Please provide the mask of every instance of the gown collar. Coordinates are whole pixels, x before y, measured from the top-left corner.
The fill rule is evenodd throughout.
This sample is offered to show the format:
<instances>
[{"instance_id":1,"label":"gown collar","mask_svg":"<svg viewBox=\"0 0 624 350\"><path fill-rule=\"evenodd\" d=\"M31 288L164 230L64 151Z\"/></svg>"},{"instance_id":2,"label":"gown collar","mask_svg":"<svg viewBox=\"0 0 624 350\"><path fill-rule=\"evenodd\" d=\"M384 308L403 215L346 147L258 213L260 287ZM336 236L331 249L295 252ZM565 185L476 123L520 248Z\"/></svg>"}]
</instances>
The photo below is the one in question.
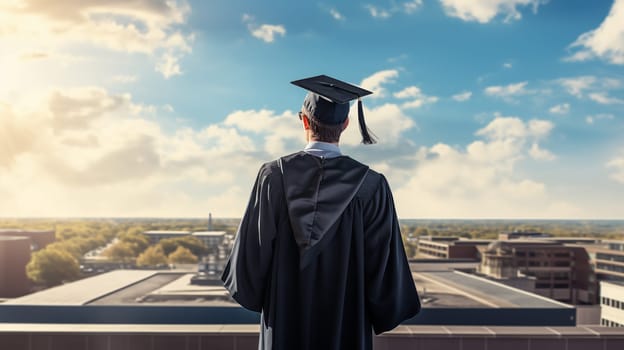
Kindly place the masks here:
<instances>
[{"instance_id":1,"label":"gown collar","mask_svg":"<svg viewBox=\"0 0 624 350\"><path fill-rule=\"evenodd\" d=\"M303 151L311 155L324 158L333 158L341 156L342 154L339 147L331 143L316 141L310 141L306 146Z\"/></svg>"}]
</instances>

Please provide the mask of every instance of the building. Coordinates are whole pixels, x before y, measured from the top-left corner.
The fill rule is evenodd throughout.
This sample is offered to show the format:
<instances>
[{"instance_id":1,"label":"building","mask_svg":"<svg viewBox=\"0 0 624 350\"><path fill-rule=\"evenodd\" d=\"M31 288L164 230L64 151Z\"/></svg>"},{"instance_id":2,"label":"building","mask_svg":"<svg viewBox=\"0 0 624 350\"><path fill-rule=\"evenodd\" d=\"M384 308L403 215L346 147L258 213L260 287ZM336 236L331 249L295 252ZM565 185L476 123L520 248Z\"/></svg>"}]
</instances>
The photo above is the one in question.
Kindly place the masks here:
<instances>
[{"instance_id":1,"label":"building","mask_svg":"<svg viewBox=\"0 0 624 350\"><path fill-rule=\"evenodd\" d=\"M480 260L480 255L477 246L486 246L492 241L490 240L462 239L458 237L445 237L424 236L419 237L416 256L420 258L454 259L465 259Z\"/></svg>"},{"instance_id":2,"label":"building","mask_svg":"<svg viewBox=\"0 0 624 350\"><path fill-rule=\"evenodd\" d=\"M557 300L569 302L576 304L581 303L591 304L596 303L597 295L597 288L590 264L589 256L583 246L569 245L542 239L515 239L504 241L496 241L485 247L481 247L482 260L478 270L483 275L502 281L507 284Z\"/></svg>"},{"instance_id":3,"label":"building","mask_svg":"<svg viewBox=\"0 0 624 350\"><path fill-rule=\"evenodd\" d=\"M191 286L189 273L176 274L151 271L126 271L117 271L70 283L0 304L0 344L2 349L201 349L234 349L245 350L258 348L258 314L244 309L228 301L225 289L221 286ZM394 330L374 338L374 349L443 349L447 350L490 349L619 349L624 342L624 332L601 326L576 326L573 307L482 278L451 270L477 264L473 262L456 262L446 266L437 259L427 263L413 263L417 270L413 275L423 302L423 312Z\"/></svg>"},{"instance_id":4,"label":"building","mask_svg":"<svg viewBox=\"0 0 624 350\"><path fill-rule=\"evenodd\" d=\"M23 295L29 293L33 283L27 278L26 271L26 266L30 260L31 251L36 251L44 248L55 241L55 231L45 230L0 229L0 297L18 297Z\"/></svg>"},{"instance_id":5,"label":"building","mask_svg":"<svg viewBox=\"0 0 624 350\"><path fill-rule=\"evenodd\" d=\"M0 229L0 236L11 236L28 237L30 240L31 250L36 251L44 248L55 241L55 232L51 230L33 230L11 229Z\"/></svg>"},{"instance_id":6,"label":"building","mask_svg":"<svg viewBox=\"0 0 624 350\"><path fill-rule=\"evenodd\" d=\"M170 238L175 238L187 236L191 235L191 231L169 231L155 230L150 231L146 231L142 233L147 237L151 244L157 244L160 240Z\"/></svg>"},{"instance_id":7,"label":"building","mask_svg":"<svg viewBox=\"0 0 624 350\"><path fill-rule=\"evenodd\" d=\"M31 283L26 274L26 266L30 260L31 248L31 240L27 237L2 235L0 238L0 298L12 298L21 296L27 294L31 288Z\"/></svg>"},{"instance_id":8,"label":"building","mask_svg":"<svg viewBox=\"0 0 624 350\"><path fill-rule=\"evenodd\" d=\"M197 232L193 232L191 236L199 238L207 247L217 247L223 244L225 240L226 236L226 231L201 231Z\"/></svg>"},{"instance_id":9,"label":"building","mask_svg":"<svg viewBox=\"0 0 624 350\"><path fill-rule=\"evenodd\" d=\"M539 232L529 231L513 231L511 232L500 233L498 237L499 240L525 239L544 238L549 238L552 236L549 234Z\"/></svg>"},{"instance_id":10,"label":"building","mask_svg":"<svg viewBox=\"0 0 624 350\"><path fill-rule=\"evenodd\" d=\"M602 281L600 283L601 297L600 296L601 304L601 319L600 323L602 326L613 327L624 327L624 283L620 282L610 282Z\"/></svg>"},{"instance_id":11,"label":"building","mask_svg":"<svg viewBox=\"0 0 624 350\"><path fill-rule=\"evenodd\" d=\"M599 281L620 281L624 282L624 241L606 241L601 244L588 246L587 249L592 259L592 263Z\"/></svg>"}]
</instances>

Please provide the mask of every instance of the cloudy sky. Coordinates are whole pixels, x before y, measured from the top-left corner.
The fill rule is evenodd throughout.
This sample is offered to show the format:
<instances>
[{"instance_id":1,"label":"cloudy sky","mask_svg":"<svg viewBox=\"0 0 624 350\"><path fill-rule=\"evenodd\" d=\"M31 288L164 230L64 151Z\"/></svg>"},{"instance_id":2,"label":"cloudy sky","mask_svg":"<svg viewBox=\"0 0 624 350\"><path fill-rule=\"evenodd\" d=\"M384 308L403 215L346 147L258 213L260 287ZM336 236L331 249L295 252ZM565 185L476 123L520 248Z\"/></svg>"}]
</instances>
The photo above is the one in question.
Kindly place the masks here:
<instances>
[{"instance_id":1,"label":"cloudy sky","mask_svg":"<svg viewBox=\"0 0 624 350\"><path fill-rule=\"evenodd\" d=\"M340 145L345 153L384 173L390 180L400 218L624 218L624 0L436 0L341 2L246 1L84 0L51 1L41 0L7 0L0 2L0 216L90 216L205 217L211 211L215 217L241 217L259 165L305 146L297 115L305 93L288 82L323 73L375 91L364 100L366 118L381 142L372 146L360 145L356 128L349 128Z\"/></svg>"}]
</instances>

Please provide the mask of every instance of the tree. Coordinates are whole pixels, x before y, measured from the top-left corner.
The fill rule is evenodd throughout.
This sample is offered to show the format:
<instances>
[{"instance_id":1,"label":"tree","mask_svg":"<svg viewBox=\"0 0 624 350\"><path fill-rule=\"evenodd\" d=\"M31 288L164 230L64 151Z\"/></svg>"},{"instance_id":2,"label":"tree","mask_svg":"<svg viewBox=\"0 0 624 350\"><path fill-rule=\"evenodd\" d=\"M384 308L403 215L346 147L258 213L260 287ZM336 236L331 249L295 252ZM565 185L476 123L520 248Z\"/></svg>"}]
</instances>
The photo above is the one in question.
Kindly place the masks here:
<instances>
[{"instance_id":1,"label":"tree","mask_svg":"<svg viewBox=\"0 0 624 350\"><path fill-rule=\"evenodd\" d=\"M162 239L159 243L163 250L166 256L172 253L180 246L184 247L188 249L196 256L202 256L206 254L208 250L204 243L196 237L191 236L187 236L183 237Z\"/></svg>"},{"instance_id":2,"label":"tree","mask_svg":"<svg viewBox=\"0 0 624 350\"><path fill-rule=\"evenodd\" d=\"M129 244L125 242L118 242L105 250L102 254L106 256L115 261L126 262L130 261L136 257L133 247Z\"/></svg>"},{"instance_id":3,"label":"tree","mask_svg":"<svg viewBox=\"0 0 624 350\"><path fill-rule=\"evenodd\" d=\"M78 261L68 252L58 249L50 248L46 248L34 253L30 261L26 267L27 276L36 283L48 286L52 286L60 284L64 282L78 278L80 274Z\"/></svg>"},{"instance_id":4,"label":"tree","mask_svg":"<svg viewBox=\"0 0 624 350\"><path fill-rule=\"evenodd\" d=\"M167 265L167 258L163 251L163 250L160 246L156 245L157 246L151 246L144 251L137 259L137 265L145 267L153 267L161 265Z\"/></svg>"},{"instance_id":5,"label":"tree","mask_svg":"<svg viewBox=\"0 0 624 350\"><path fill-rule=\"evenodd\" d=\"M198 258L188 249L181 246L179 246L175 251L168 256L169 262L173 264L193 264L198 262Z\"/></svg>"},{"instance_id":6,"label":"tree","mask_svg":"<svg viewBox=\"0 0 624 350\"><path fill-rule=\"evenodd\" d=\"M140 233L123 233L118 236L120 241L128 244L134 252L134 256L138 255L146 249L149 245L149 241L146 236Z\"/></svg>"}]
</instances>

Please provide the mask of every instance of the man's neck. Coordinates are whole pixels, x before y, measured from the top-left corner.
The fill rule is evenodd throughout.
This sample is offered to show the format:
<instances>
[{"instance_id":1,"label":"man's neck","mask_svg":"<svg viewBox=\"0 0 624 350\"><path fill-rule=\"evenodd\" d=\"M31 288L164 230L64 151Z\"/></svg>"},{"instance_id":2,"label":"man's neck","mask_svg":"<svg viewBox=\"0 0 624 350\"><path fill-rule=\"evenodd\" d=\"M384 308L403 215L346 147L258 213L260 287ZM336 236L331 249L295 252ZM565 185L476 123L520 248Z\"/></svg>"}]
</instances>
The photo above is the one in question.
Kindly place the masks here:
<instances>
[{"instance_id":1,"label":"man's neck","mask_svg":"<svg viewBox=\"0 0 624 350\"><path fill-rule=\"evenodd\" d=\"M333 158L341 156L342 154L338 146L338 143L330 143L318 141L310 141L304 149L304 152L318 157L329 158Z\"/></svg>"}]
</instances>

